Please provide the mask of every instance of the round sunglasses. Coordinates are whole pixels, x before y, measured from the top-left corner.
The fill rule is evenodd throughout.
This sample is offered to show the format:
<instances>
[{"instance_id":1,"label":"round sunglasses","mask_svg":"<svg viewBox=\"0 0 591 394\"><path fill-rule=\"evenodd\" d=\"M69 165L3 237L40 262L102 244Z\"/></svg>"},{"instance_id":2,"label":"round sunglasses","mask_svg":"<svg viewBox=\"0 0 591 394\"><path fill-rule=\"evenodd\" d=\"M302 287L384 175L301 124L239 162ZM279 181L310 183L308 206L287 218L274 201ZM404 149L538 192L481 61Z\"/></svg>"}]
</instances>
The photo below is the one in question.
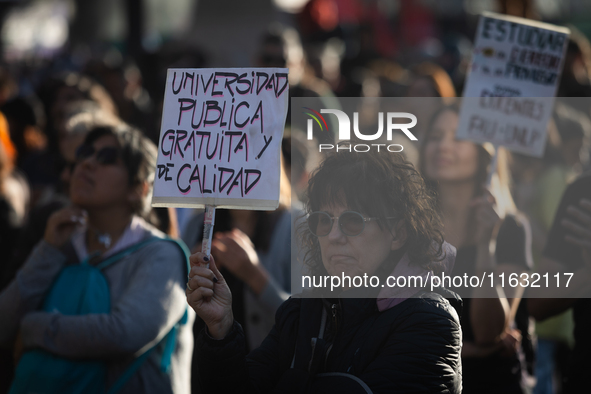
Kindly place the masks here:
<instances>
[{"instance_id":1,"label":"round sunglasses","mask_svg":"<svg viewBox=\"0 0 591 394\"><path fill-rule=\"evenodd\" d=\"M353 211L345 211L338 217L332 217L326 212L320 211L310 213L307 220L309 228L313 235L320 237L326 236L331 232L335 218L337 220L341 232L347 236L356 236L362 233L365 227L366 222L379 219L374 217L364 217L361 213ZM395 219L395 217L388 217L385 219Z\"/></svg>"},{"instance_id":2,"label":"round sunglasses","mask_svg":"<svg viewBox=\"0 0 591 394\"><path fill-rule=\"evenodd\" d=\"M120 149L116 147L105 147L97 151L92 145L83 144L77 149L76 153L76 157L77 161L81 161L91 157L95 155L95 159L99 164L106 165L116 164L120 154Z\"/></svg>"}]
</instances>

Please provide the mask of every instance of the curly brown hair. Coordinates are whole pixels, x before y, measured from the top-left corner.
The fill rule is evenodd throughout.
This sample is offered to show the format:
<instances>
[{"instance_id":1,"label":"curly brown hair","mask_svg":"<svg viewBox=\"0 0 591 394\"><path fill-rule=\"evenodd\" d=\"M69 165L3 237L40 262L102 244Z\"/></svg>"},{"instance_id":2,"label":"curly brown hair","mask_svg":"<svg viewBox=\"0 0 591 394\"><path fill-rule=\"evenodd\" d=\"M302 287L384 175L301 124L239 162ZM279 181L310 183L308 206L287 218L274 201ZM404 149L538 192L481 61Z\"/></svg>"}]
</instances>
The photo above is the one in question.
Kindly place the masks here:
<instances>
[{"instance_id":1,"label":"curly brown hair","mask_svg":"<svg viewBox=\"0 0 591 394\"><path fill-rule=\"evenodd\" d=\"M403 248L409 255L411 263L437 272L441 270L441 262L445 257L441 221L433 194L426 188L424 180L411 163L405 160L401 154L383 151L366 153L341 150L328 156L313 173L308 183L305 214L320 210L325 205L339 204L368 216L378 218L379 227L390 231L397 225L406 231L406 241ZM326 273L323 265L318 238L311 233L304 220L298 228L304 246L307 250L305 263L315 275ZM395 216L395 223L387 219Z\"/></svg>"}]
</instances>

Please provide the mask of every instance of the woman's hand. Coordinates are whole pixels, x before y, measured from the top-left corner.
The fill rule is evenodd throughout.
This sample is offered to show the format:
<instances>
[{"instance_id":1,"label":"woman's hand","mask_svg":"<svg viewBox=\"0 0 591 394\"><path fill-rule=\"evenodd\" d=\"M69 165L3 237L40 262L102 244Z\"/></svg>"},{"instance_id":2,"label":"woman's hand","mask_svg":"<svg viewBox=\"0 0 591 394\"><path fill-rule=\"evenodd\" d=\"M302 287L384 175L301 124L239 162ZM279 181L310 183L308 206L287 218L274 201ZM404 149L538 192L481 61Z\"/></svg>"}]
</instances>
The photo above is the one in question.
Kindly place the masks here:
<instances>
[{"instance_id":1,"label":"woman's hand","mask_svg":"<svg viewBox=\"0 0 591 394\"><path fill-rule=\"evenodd\" d=\"M232 231L223 233L216 233L212 242L212 255L214 255L220 266L226 269L249 286L255 295L260 294L268 283L269 277L268 273L260 263L257 253L252 242L248 236L238 229L233 229Z\"/></svg>"},{"instance_id":2,"label":"woman's hand","mask_svg":"<svg viewBox=\"0 0 591 394\"><path fill-rule=\"evenodd\" d=\"M462 348L462 357L468 358L473 357L479 358L486 357L497 354L503 357L511 357L518 352L521 345L522 336L519 330L508 328L499 338L497 342L486 346L478 345L474 342L464 341Z\"/></svg>"},{"instance_id":3,"label":"woman's hand","mask_svg":"<svg viewBox=\"0 0 591 394\"><path fill-rule=\"evenodd\" d=\"M208 329L209 335L215 339L223 339L231 329L233 324L232 301L232 296L229 288L223 277L216 266L213 256L209 259L202 253L198 252L190 256L191 269L186 289L187 301L197 314L205 323ZM211 268L206 268L209 262Z\"/></svg>"},{"instance_id":4,"label":"woman's hand","mask_svg":"<svg viewBox=\"0 0 591 394\"><path fill-rule=\"evenodd\" d=\"M79 226L84 225L86 221L86 215L85 211L77 207L69 206L53 213L48 220L44 236L44 240L51 245L57 248L61 248L68 240L78 225Z\"/></svg>"},{"instance_id":5,"label":"woman's hand","mask_svg":"<svg viewBox=\"0 0 591 394\"><path fill-rule=\"evenodd\" d=\"M587 266L591 268L591 200L585 199L580 199L578 206L570 205L567 209L567 213L569 217L562 220L561 224L568 232L565 238L566 241L574 245L581 247L584 260Z\"/></svg>"},{"instance_id":6,"label":"woman's hand","mask_svg":"<svg viewBox=\"0 0 591 394\"><path fill-rule=\"evenodd\" d=\"M518 329L510 328L506 328L504 333L501 335L500 340L501 349L500 354L501 356L510 357L516 354L521 346L522 338L522 334Z\"/></svg>"},{"instance_id":7,"label":"woman's hand","mask_svg":"<svg viewBox=\"0 0 591 394\"><path fill-rule=\"evenodd\" d=\"M475 211L476 221L476 239L477 243L484 243L488 244L492 238L498 225L500 224L501 220L495 209L496 201L494 197L488 189L484 188L483 194L479 197L476 198L471 201L471 207L473 207Z\"/></svg>"}]
</instances>

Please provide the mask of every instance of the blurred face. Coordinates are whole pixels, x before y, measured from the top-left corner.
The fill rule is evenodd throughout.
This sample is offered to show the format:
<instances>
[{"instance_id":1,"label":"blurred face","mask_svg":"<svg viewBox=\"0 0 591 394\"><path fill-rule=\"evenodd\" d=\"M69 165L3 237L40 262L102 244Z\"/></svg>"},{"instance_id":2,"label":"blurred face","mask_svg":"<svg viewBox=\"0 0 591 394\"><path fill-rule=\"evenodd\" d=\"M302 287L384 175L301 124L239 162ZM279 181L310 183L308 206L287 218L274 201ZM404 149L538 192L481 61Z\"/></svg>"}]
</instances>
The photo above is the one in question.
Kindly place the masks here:
<instances>
[{"instance_id":1,"label":"blurred face","mask_svg":"<svg viewBox=\"0 0 591 394\"><path fill-rule=\"evenodd\" d=\"M80 157L71 177L70 196L73 203L85 209L104 208L122 206L131 208L131 204L133 197L133 189L129 184L129 174L120 157L120 148L116 137L108 135L101 137L85 150L84 154Z\"/></svg>"},{"instance_id":2,"label":"blurred face","mask_svg":"<svg viewBox=\"0 0 591 394\"><path fill-rule=\"evenodd\" d=\"M385 261L392 250L396 250L401 247L388 230L382 230L375 220L365 221L365 226L359 235L353 236L348 236L343 233L335 218L328 235L318 237L323 265L329 274L335 276L347 275L351 277L355 275L363 276L364 274L372 275L381 264ZM339 205L322 206L320 210L327 213L332 217L339 217L344 211L350 211L347 206ZM368 216L362 213L363 217L367 218Z\"/></svg>"},{"instance_id":3,"label":"blurred face","mask_svg":"<svg viewBox=\"0 0 591 394\"><path fill-rule=\"evenodd\" d=\"M455 139L455 135L458 124L458 115L452 111L445 111L438 116L433 125L432 129L428 134L426 143L424 150L425 177L429 179L441 182L459 182L472 181L477 173L478 167L478 151L476 145L469 141Z\"/></svg>"}]
</instances>

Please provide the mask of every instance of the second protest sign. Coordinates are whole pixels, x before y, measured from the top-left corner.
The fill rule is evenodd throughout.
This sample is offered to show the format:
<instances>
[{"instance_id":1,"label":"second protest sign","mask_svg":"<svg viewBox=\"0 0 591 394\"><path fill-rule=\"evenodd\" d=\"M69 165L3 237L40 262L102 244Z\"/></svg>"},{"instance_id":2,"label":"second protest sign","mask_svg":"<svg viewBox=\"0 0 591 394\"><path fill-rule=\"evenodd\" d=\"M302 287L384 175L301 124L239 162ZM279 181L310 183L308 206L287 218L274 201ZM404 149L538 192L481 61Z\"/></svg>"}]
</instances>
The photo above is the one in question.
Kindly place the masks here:
<instances>
[{"instance_id":1,"label":"second protest sign","mask_svg":"<svg viewBox=\"0 0 591 394\"><path fill-rule=\"evenodd\" d=\"M471 66L464 91L457 138L471 140L477 142L490 142L496 146L503 146L510 150L538 157L543 154L546 140L547 125L552 113L557 87L559 82L569 35L569 29L524 19L490 13L484 13L480 18L476 34Z\"/></svg>"}]
</instances>

